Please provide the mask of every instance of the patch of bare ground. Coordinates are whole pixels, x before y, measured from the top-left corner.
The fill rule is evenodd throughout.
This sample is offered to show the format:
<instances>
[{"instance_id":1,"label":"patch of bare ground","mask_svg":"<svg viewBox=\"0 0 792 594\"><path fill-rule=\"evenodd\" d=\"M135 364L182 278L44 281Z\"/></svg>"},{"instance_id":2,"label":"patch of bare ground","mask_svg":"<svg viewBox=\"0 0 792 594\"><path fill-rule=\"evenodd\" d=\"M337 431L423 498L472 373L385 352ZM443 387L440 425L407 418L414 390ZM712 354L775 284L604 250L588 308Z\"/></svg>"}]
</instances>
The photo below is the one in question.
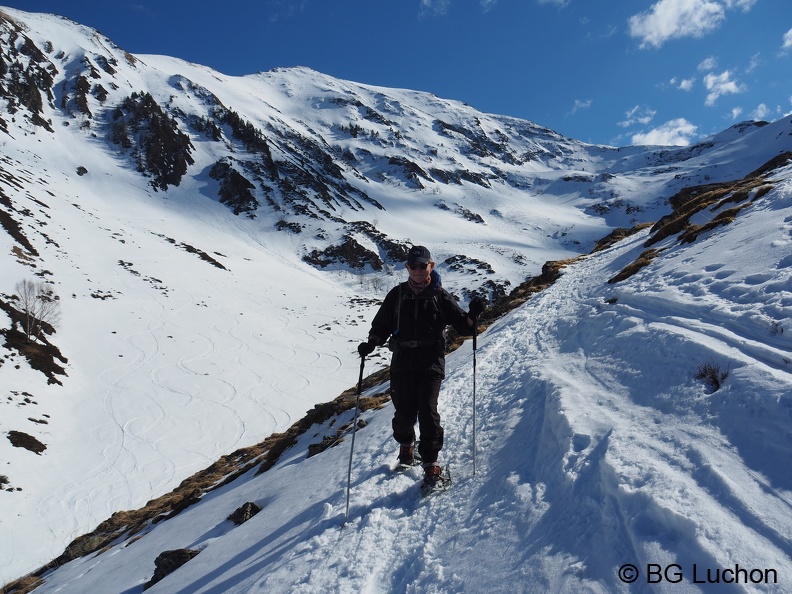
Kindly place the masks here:
<instances>
[{"instance_id":1,"label":"patch of bare ground","mask_svg":"<svg viewBox=\"0 0 792 594\"><path fill-rule=\"evenodd\" d=\"M648 249L641 253L637 259L627 266L615 276L607 281L611 284L619 282L628 278L634 274L639 270L650 264L660 253L660 251L656 249Z\"/></svg>"},{"instance_id":2,"label":"patch of bare ground","mask_svg":"<svg viewBox=\"0 0 792 594\"><path fill-rule=\"evenodd\" d=\"M648 227L651 227L654 223L648 222L650 223L642 223L629 228L617 228L609 234L595 243L595 247L591 252L594 253L605 250L625 238L633 235Z\"/></svg>"},{"instance_id":3,"label":"patch of bare ground","mask_svg":"<svg viewBox=\"0 0 792 594\"><path fill-rule=\"evenodd\" d=\"M16 329L24 327L24 314L15 308L11 304L0 299L0 309L6 312L12 320L12 328L4 329L0 328L0 335L4 336L4 346L10 350L14 350L27 359L31 367L45 374L50 384L62 384L56 376L61 375L65 376L66 372L62 365L69 362L62 354L59 349L48 341L46 336L54 334L55 330L51 325L44 322L41 323L41 331L37 333L36 340L28 340L24 332Z\"/></svg>"},{"instance_id":4,"label":"patch of bare ground","mask_svg":"<svg viewBox=\"0 0 792 594\"><path fill-rule=\"evenodd\" d=\"M13 447L23 448L40 455L47 449L47 446L34 437L24 432L12 430L8 432L7 436Z\"/></svg>"}]
</instances>

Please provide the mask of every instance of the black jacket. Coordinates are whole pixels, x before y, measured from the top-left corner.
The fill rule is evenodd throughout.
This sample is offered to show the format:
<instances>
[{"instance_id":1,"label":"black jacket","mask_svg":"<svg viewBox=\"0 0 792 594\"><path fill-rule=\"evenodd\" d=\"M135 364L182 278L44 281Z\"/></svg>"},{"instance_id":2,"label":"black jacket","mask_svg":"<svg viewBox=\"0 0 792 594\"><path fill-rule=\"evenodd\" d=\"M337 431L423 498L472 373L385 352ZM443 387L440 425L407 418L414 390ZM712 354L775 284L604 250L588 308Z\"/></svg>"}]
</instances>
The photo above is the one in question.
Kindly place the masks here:
<instances>
[{"instance_id":1,"label":"black jacket","mask_svg":"<svg viewBox=\"0 0 792 594\"><path fill-rule=\"evenodd\" d=\"M441 285L439 275L433 271L430 286L417 295L410 288L408 282L403 282L388 293L373 320L369 338L379 345L388 343L394 353L391 364L392 368L431 369L444 375L445 363L444 358L446 326L450 325L462 336L472 335L473 329L468 323L467 314Z\"/></svg>"}]
</instances>

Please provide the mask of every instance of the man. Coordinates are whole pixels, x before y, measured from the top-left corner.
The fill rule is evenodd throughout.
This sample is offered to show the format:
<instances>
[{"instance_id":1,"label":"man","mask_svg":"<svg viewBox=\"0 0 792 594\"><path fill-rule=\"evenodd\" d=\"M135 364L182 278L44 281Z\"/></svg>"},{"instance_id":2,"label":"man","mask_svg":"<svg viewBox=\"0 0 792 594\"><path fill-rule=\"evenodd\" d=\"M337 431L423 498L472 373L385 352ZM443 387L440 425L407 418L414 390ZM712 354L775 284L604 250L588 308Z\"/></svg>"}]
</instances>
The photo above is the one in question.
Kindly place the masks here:
<instances>
[{"instance_id":1,"label":"man","mask_svg":"<svg viewBox=\"0 0 792 594\"><path fill-rule=\"evenodd\" d=\"M443 446L444 433L437 407L441 383L445 374L445 328L450 324L460 335L472 335L477 318L484 309L484 302L480 297L471 300L469 312L465 312L442 286L440 276L434 269L435 264L425 246L414 246L409 250L406 265L410 278L390 291L373 319L368 340L357 347L362 358L368 355L377 347L387 343L393 353L391 364L391 397L396 411L392 422L394 439L400 443L399 464L414 465L415 424L418 420L420 435L419 453L425 472L424 487L432 487L441 477L438 455Z\"/></svg>"}]
</instances>

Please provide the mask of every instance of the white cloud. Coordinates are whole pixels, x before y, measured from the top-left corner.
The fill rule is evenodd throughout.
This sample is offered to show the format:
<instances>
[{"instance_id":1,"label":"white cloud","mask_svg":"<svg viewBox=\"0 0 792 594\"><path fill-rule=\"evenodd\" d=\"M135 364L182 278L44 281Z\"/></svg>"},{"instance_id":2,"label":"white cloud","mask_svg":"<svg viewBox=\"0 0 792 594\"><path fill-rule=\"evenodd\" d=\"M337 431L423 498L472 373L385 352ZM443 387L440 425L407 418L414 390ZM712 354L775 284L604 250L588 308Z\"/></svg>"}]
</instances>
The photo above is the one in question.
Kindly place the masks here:
<instances>
[{"instance_id":1,"label":"white cloud","mask_svg":"<svg viewBox=\"0 0 792 594\"><path fill-rule=\"evenodd\" d=\"M621 127L628 127L636 124L647 125L652 121L657 112L654 110L648 107L637 105L625 113L625 119L617 124Z\"/></svg>"},{"instance_id":2,"label":"white cloud","mask_svg":"<svg viewBox=\"0 0 792 594\"><path fill-rule=\"evenodd\" d=\"M761 102L754 111L750 115L751 118L755 120L765 120L771 115L772 111L768 106Z\"/></svg>"},{"instance_id":3,"label":"white cloud","mask_svg":"<svg viewBox=\"0 0 792 594\"><path fill-rule=\"evenodd\" d=\"M663 88L667 88L669 85L672 88L688 92L692 90L696 82L696 78L694 77L686 79L680 79L675 76L669 80L667 85L662 85Z\"/></svg>"},{"instance_id":4,"label":"white cloud","mask_svg":"<svg viewBox=\"0 0 792 594\"><path fill-rule=\"evenodd\" d=\"M734 8L741 8L744 12L748 12L759 0L723 0L724 5L729 9Z\"/></svg>"},{"instance_id":5,"label":"white cloud","mask_svg":"<svg viewBox=\"0 0 792 594\"><path fill-rule=\"evenodd\" d=\"M786 51L792 49L792 29L790 29L783 35L783 40L782 49Z\"/></svg>"},{"instance_id":6,"label":"white cloud","mask_svg":"<svg viewBox=\"0 0 792 594\"><path fill-rule=\"evenodd\" d=\"M138 13L146 18L151 18L155 19L159 17L152 9L139 3L130 4L129 8L133 11Z\"/></svg>"},{"instance_id":7,"label":"white cloud","mask_svg":"<svg viewBox=\"0 0 792 594\"><path fill-rule=\"evenodd\" d=\"M305 0L298 1L280 0L269 0L268 5L270 15L269 20L274 23L294 17L296 15L303 13L306 7L306 3Z\"/></svg>"},{"instance_id":8,"label":"white cloud","mask_svg":"<svg viewBox=\"0 0 792 594\"><path fill-rule=\"evenodd\" d=\"M569 2L571 0L538 0L536 1L540 4L553 4L562 7L566 6Z\"/></svg>"},{"instance_id":9,"label":"white cloud","mask_svg":"<svg viewBox=\"0 0 792 594\"><path fill-rule=\"evenodd\" d=\"M582 109L589 109L592 104L592 99L584 100L576 99L573 107L569 115L574 115L578 111Z\"/></svg>"},{"instance_id":10,"label":"white cloud","mask_svg":"<svg viewBox=\"0 0 792 594\"><path fill-rule=\"evenodd\" d=\"M723 4L710 0L660 0L647 11L631 17L628 22L631 36L641 39L641 48L651 46L657 48L670 39L685 37L700 37L716 29L725 18Z\"/></svg>"},{"instance_id":11,"label":"white cloud","mask_svg":"<svg viewBox=\"0 0 792 594\"><path fill-rule=\"evenodd\" d=\"M450 0L420 0L420 16L445 15L447 12L450 4Z\"/></svg>"},{"instance_id":12,"label":"white cloud","mask_svg":"<svg viewBox=\"0 0 792 594\"><path fill-rule=\"evenodd\" d=\"M736 120L739 118L743 111L744 110L740 107L736 107L731 110L731 119Z\"/></svg>"},{"instance_id":13,"label":"white cloud","mask_svg":"<svg viewBox=\"0 0 792 594\"><path fill-rule=\"evenodd\" d=\"M480 0L480 4L483 11L483 12L487 12L498 3L499 0Z\"/></svg>"},{"instance_id":14,"label":"white cloud","mask_svg":"<svg viewBox=\"0 0 792 594\"><path fill-rule=\"evenodd\" d=\"M720 96L730 94L738 94L745 91L745 86L738 83L731 79L731 72L727 70L720 74L707 74L704 78L705 87L709 91L705 103L708 106L713 106Z\"/></svg>"},{"instance_id":15,"label":"white cloud","mask_svg":"<svg viewBox=\"0 0 792 594\"><path fill-rule=\"evenodd\" d=\"M707 71L714 70L717 66L717 59L714 57L708 57L698 64L697 70L702 72Z\"/></svg>"},{"instance_id":16,"label":"white cloud","mask_svg":"<svg viewBox=\"0 0 792 594\"><path fill-rule=\"evenodd\" d=\"M633 145L641 145L686 146L690 145L698 127L689 122L684 118L678 118L670 121L648 132L635 134L632 138Z\"/></svg>"},{"instance_id":17,"label":"white cloud","mask_svg":"<svg viewBox=\"0 0 792 594\"><path fill-rule=\"evenodd\" d=\"M752 72L762 65L761 53L757 52L751 58L748 66L746 69L746 73Z\"/></svg>"}]
</instances>

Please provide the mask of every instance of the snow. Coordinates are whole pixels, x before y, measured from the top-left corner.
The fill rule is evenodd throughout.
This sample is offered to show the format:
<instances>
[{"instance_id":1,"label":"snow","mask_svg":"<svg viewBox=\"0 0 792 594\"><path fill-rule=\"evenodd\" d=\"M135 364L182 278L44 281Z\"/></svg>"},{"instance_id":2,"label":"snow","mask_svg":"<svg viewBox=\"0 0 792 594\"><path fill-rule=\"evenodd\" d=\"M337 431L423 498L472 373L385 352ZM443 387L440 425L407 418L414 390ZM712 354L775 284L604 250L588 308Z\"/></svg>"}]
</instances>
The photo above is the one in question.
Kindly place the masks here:
<instances>
[{"instance_id":1,"label":"snow","mask_svg":"<svg viewBox=\"0 0 792 594\"><path fill-rule=\"evenodd\" d=\"M418 473L392 473L396 447L390 436L391 406L361 413L367 424L356 433L349 519L344 518L350 439L308 459L307 446L352 420L353 410L307 431L271 470L257 476L254 469L174 517L48 573L36 592L141 592L161 551L187 547L201 554L147 591L154 593L243 592L792 592L792 480L789 473L792 427L792 168L776 171L772 188L728 224L683 245L672 236L655 245L660 257L620 284L607 282L646 249L647 230L565 267L559 281L487 329L478 339L475 379L470 340L449 356L440 405L447 437L442 462L450 466L455 485L436 499L420 499ZM219 150L196 139L194 174L166 193L154 192L132 165L57 110L52 110L54 134L26 128L21 116L3 139L1 188L18 209L30 209L24 229L42 255L35 271L10 255L15 243L0 232L0 295L5 301L18 280L46 269L62 299L62 323L52 340L69 360L60 387L1 346L2 431L23 429L48 445L40 457L0 439L1 472L18 491L0 491L0 582L8 582L47 563L116 511L139 508L224 455L285 430L318 403L331 400L356 383L359 363L354 347L367 333L375 302L402 276L398 268L379 274L316 270L301 260L302 239L273 230L272 212L253 220L237 217L213 199L214 183L203 172ZM491 263L499 276L517 282L547 261L572 257L613 228L635 220L612 202L600 217L586 209L604 196L630 197L649 221L669 212L664 199L681 187L742 177L790 146L789 121L720 134L710 149L675 161L665 151L582 146L527 122L476 113L465 105L420 93L365 87L299 68L234 78L166 57L139 56L136 66L124 66L125 92L144 88L189 113L199 104L194 95L174 91L177 74L204 86L250 120L276 122L325 137L350 113L318 99L346 94L378 106L404 130L399 152L416 158L432 146L435 162L457 161L477 172L482 166L433 129L434 119L504 131L523 149L551 154L502 171L512 184L440 186L411 191L393 176L366 189L386 210L338 213L349 220L367 220L392 237L410 237L429 246L438 261L461 252ZM30 28L73 58L112 44L66 21L35 16ZM696 583L737 567L778 572L777 584ZM729 374L715 392L693 376L707 362ZM480 278L440 267L446 286L458 292ZM249 500L264 510L237 528L227 516ZM487 225L473 225L453 213L456 203L485 216ZM476 474L472 474L474 380L477 394ZM619 581L619 569L628 563L639 570L631 587ZM224 270L202 261L181 246L195 246L225 266ZM366 372L383 368L386 352L368 359ZM360 149L350 138L336 145ZM441 199L451 211L432 206Z\"/></svg>"},{"instance_id":2,"label":"snow","mask_svg":"<svg viewBox=\"0 0 792 594\"><path fill-rule=\"evenodd\" d=\"M155 593L241 592L607 592L792 591L792 526L789 460L792 382L789 357L790 337L767 326L772 319L786 329L792 292L787 247L792 229L792 185L787 179L727 228L686 247L669 240L664 257L621 284L607 284L623 263L642 252L646 231L566 268L559 281L479 336L477 351L477 473L471 473L473 353L469 341L450 356L440 404L447 434L444 462L450 466L455 485L444 494L428 500L420 498L418 474L392 472L396 446L390 439L391 408L361 413L367 424L356 433L349 520L344 517L349 441L306 460L311 431L267 473L246 476L210 494L178 516L151 528L141 540L119 543L103 553L74 561L50 574L40 592L107 591L108 579L118 592L141 592L161 551L184 547L201 551L197 557L147 591ZM727 585L703 583L736 568L775 570L779 583ZM693 377L697 365L711 360L730 372L721 389L713 393ZM256 501L264 510L237 529L225 518L245 501ZM641 571L632 587L619 582L618 569L629 562ZM719 281L707 271L728 270L730 283ZM759 301L751 292L771 297Z\"/></svg>"}]
</instances>

